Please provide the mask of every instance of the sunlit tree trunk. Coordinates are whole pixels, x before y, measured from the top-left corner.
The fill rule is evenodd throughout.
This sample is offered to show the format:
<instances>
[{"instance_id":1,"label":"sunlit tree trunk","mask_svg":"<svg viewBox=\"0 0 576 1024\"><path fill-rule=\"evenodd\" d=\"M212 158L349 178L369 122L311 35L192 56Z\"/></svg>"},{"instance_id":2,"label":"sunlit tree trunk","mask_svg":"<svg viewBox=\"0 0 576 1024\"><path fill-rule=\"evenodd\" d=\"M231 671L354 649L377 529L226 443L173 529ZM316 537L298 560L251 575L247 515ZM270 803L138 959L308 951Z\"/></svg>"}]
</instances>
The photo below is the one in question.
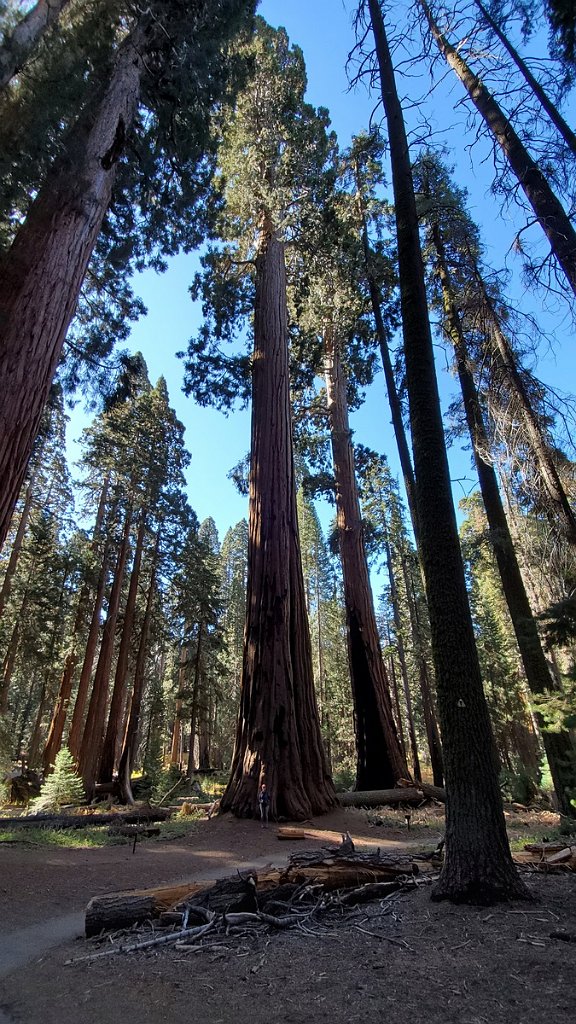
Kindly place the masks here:
<instances>
[{"instance_id":1,"label":"sunlit tree trunk","mask_svg":"<svg viewBox=\"0 0 576 1024\"><path fill-rule=\"evenodd\" d=\"M152 558L146 605L134 670L134 682L118 770L121 799L128 803L134 803L130 781L137 747L142 705L145 687L145 674L146 664L149 654L150 626L155 595L160 541L160 533L158 533Z\"/></svg>"},{"instance_id":2,"label":"sunlit tree trunk","mask_svg":"<svg viewBox=\"0 0 576 1024\"><path fill-rule=\"evenodd\" d=\"M514 62L527 83L565 142L572 154L576 156L576 136L561 114L558 108L554 105L541 85L531 72L529 68L505 34L480 0L475 0L476 5L480 11L483 19L500 41Z\"/></svg>"},{"instance_id":3,"label":"sunlit tree trunk","mask_svg":"<svg viewBox=\"0 0 576 1024\"><path fill-rule=\"evenodd\" d=\"M108 722L104 739L98 775L100 783L111 782L117 758L117 749L121 736L122 722L126 691L129 657L134 625L134 621L146 527L145 515L141 515L138 529L128 592L124 609L122 631L116 664L114 684L108 715Z\"/></svg>"},{"instance_id":4,"label":"sunlit tree trunk","mask_svg":"<svg viewBox=\"0 0 576 1024\"><path fill-rule=\"evenodd\" d=\"M70 0L37 0L36 4L19 20L10 34L5 38L0 50L0 90L5 87L24 65L32 54L38 43L50 25L57 21L62 11L68 4Z\"/></svg>"},{"instance_id":5,"label":"sunlit tree trunk","mask_svg":"<svg viewBox=\"0 0 576 1024\"><path fill-rule=\"evenodd\" d=\"M300 820L329 809L335 799L324 752L314 690L311 644L307 618L299 544L291 428L285 262L283 246L270 223L264 222L256 263L256 295L255 304L247 610L240 714L230 781L221 801L222 810L231 810L242 817L256 814L259 783L265 778L271 798L270 814Z\"/></svg>"}]
</instances>

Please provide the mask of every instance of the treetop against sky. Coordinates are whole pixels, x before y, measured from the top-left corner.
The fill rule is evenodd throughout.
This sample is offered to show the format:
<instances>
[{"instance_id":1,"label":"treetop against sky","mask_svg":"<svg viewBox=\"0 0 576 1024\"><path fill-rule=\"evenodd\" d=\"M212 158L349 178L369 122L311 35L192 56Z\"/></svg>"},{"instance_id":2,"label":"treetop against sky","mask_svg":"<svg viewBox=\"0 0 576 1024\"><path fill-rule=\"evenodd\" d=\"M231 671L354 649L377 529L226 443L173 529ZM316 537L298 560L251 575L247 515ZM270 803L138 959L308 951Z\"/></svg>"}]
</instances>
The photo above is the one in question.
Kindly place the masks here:
<instances>
[{"instance_id":1,"label":"treetop against sky","mask_svg":"<svg viewBox=\"0 0 576 1024\"><path fill-rule=\"evenodd\" d=\"M428 59L420 58L399 81L400 96L408 98L405 107L413 159L420 146L442 146L444 160L455 168L455 181L469 192L468 211L479 225L488 263L496 269L507 268L511 277L506 290L516 308L535 316L555 345L551 346L547 337L540 345L533 369L546 383L568 392L576 391L573 330L567 306L528 287L522 279L520 259L514 250L516 236L525 221L513 202L505 205L489 191L494 177L491 149L483 140L474 143L475 121L467 129L468 108L460 104L463 94L453 74L437 68L432 90ZM181 393L183 366L174 353L186 349L188 339L197 332L201 322L200 302L192 303L187 290L198 267L198 254L174 256L164 274L147 271L135 279L135 289L148 307L148 314L135 325L128 343L131 350L144 353L152 382L165 375L171 402L186 428L186 444L193 457L187 473L190 500L200 519L212 515L222 536L228 527L247 515L247 504L226 474L248 452L250 441L250 410L236 411L228 417L212 409L201 409ZM302 48L308 75L307 99L316 106L327 107L341 149L348 147L353 135L383 121L376 90L369 91L367 79L350 89L345 64L355 42L352 21L356 5L349 0L263 0L257 12L273 26L285 26L291 42ZM355 440L388 455L393 474L400 473L381 372L368 391L366 403L350 417ZM476 488L469 452L454 445L449 454L456 501ZM545 28L527 48L523 48L516 31L515 42L534 58L547 56ZM399 30L395 62L407 69L406 58L417 49ZM456 383L448 372L441 373L440 386L445 408L457 391ZM389 17L390 25L401 28L411 4L394 4ZM69 436L76 439L85 421L78 409L72 413ZM569 123L576 121L576 102L572 97L563 110ZM438 346L438 367L446 370L449 361ZM420 97L425 97L420 112L412 104ZM528 235L532 244L539 244L534 228ZM350 75L357 70L351 63Z\"/></svg>"}]
</instances>

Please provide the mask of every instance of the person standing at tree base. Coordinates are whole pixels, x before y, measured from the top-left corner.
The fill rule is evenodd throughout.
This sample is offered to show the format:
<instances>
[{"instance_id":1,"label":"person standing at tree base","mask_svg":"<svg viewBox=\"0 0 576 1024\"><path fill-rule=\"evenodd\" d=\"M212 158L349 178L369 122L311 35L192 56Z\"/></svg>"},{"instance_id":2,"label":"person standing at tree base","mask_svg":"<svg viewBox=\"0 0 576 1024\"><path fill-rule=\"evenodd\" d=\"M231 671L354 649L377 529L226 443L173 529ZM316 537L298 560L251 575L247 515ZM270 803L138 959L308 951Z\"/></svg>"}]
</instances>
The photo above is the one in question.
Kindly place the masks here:
<instances>
[{"instance_id":1,"label":"person standing at tree base","mask_svg":"<svg viewBox=\"0 0 576 1024\"><path fill-rule=\"evenodd\" d=\"M261 825L262 828L267 828L268 824L268 819L270 799L266 783L262 783L258 795L258 801L260 813Z\"/></svg>"}]
</instances>

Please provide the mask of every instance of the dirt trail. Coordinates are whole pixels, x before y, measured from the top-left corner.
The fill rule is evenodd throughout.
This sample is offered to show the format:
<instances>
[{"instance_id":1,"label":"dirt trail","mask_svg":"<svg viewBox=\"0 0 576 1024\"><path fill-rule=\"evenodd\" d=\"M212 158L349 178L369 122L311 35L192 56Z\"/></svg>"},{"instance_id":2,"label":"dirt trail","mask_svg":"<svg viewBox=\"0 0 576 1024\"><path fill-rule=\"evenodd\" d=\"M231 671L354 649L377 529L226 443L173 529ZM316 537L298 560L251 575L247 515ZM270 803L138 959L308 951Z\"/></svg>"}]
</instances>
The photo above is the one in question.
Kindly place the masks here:
<instances>
[{"instance_id":1,"label":"dirt trail","mask_svg":"<svg viewBox=\"0 0 576 1024\"><path fill-rule=\"evenodd\" d=\"M431 903L426 881L414 892L327 916L313 926L285 932L229 935L194 950L165 948L85 962L81 959L94 947L72 939L90 896L110 890L224 876L238 868L284 862L292 851L312 848L315 842L279 842L273 829L261 830L259 824L223 818L204 823L184 842L141 845L132 857L130 846L89 851L0 848L0 914L7 943L6 975L0 982L0 1024L167 1024L182 1020L216 1024L380 1024L387 1019L399 1024L566 1024L571 1018L576 980L576 943L554 939L557 930L576 937L576 875L528 875L536 902L484 908ZM316 831L319 846L348 829L360 848L369 846L400 850L412 844L434 847L439 834L431 828L408 835L407 830L371 829L364 813L348 809L306 825ZM36 943L23 949L24 939Z\"/></svg>"}]
</instances>

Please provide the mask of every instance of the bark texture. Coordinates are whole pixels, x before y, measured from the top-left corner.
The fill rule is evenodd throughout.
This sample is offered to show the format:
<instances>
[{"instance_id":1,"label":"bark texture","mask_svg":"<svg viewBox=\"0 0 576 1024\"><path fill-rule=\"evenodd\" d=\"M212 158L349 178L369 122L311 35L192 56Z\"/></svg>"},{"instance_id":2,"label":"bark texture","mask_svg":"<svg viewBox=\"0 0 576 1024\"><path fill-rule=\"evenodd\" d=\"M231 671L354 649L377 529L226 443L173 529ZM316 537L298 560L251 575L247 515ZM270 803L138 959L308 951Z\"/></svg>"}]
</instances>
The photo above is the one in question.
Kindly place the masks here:
<instances>
[{"instance_id":1,"label":"bark texture","mask_svg":"<svg viewBox=\"0 0 576 1024\"><path fill-rule=\"evenodd\" d=\"M401 293L402 320L413 446L417 504L442 731L446 785L446 858L436 890L436 897L469 902L487 902L526 894L510 856L498 780L498 770L489 714L483 690L468 601L452 497L435 370L416 207L407 139L380 4L375 0L368 0L382 87L382 96L388 127L396 216Z\"/></svg>"},{"instance_id":2,"label":"bark texture","mask_svg":"<svg viewBox=\"0 0 576 1024\"><path fill-rule=\"evenodd\" d=\"M38 427L91 254L110 201L116 168L137 107L147 34L139 27L122 44L109 85L91 115L84 115L69 137L65 152L53 167L6 256L0 262L0 390L4 398L0 412L0 546L4 542L12 512L20 490Z\"/></svg>"},{"instance_id":3,"label":"bark texture","mask_svg":"<svg viewBox=\"0 0 576 1024\"><path fill-rule=\"evenodd\" d=\"M360 790L390 788L399 779L409 775L405 757L400 746L392 712L389 684L382 655L376 622L364 544L362 520L357 488L346 395L346 384L337 340L328 330L324 337L325 381L335 483L338 533L343 575L349 663L353 698L357 756L356 788Z\"/></svg>"},{"instance_id":4,"label":"bark texture","mask_svg":"<svg viewBox=\"0 0 576 1024\"><path fill-rule=\"evenodd\" d=\"M250 486L247 606L240 713L230 780L220 806L242 817L257 814L258 784L265 780L270 796L270 814L300 820L329 809L336 802L323 748L314 690L311 647L300 556L292 446L289 381L285 262L283 246L270 225L265 223L256 263L256 294L254 332L252 428Z\"/></svg>"},{"instance_id":5,"label":"bark texture","mask_svg":"<svg viewBox=\"0 0 576 1024\"><path fill-rule=\"evenodd\" d=\"M38 0L34 7L18 22L9 36L5 38L0 50L0 89L5 87L24 65L33 52L46 30L59 18L62 11L71 0Z\"/></svg>"}]
</instances>

